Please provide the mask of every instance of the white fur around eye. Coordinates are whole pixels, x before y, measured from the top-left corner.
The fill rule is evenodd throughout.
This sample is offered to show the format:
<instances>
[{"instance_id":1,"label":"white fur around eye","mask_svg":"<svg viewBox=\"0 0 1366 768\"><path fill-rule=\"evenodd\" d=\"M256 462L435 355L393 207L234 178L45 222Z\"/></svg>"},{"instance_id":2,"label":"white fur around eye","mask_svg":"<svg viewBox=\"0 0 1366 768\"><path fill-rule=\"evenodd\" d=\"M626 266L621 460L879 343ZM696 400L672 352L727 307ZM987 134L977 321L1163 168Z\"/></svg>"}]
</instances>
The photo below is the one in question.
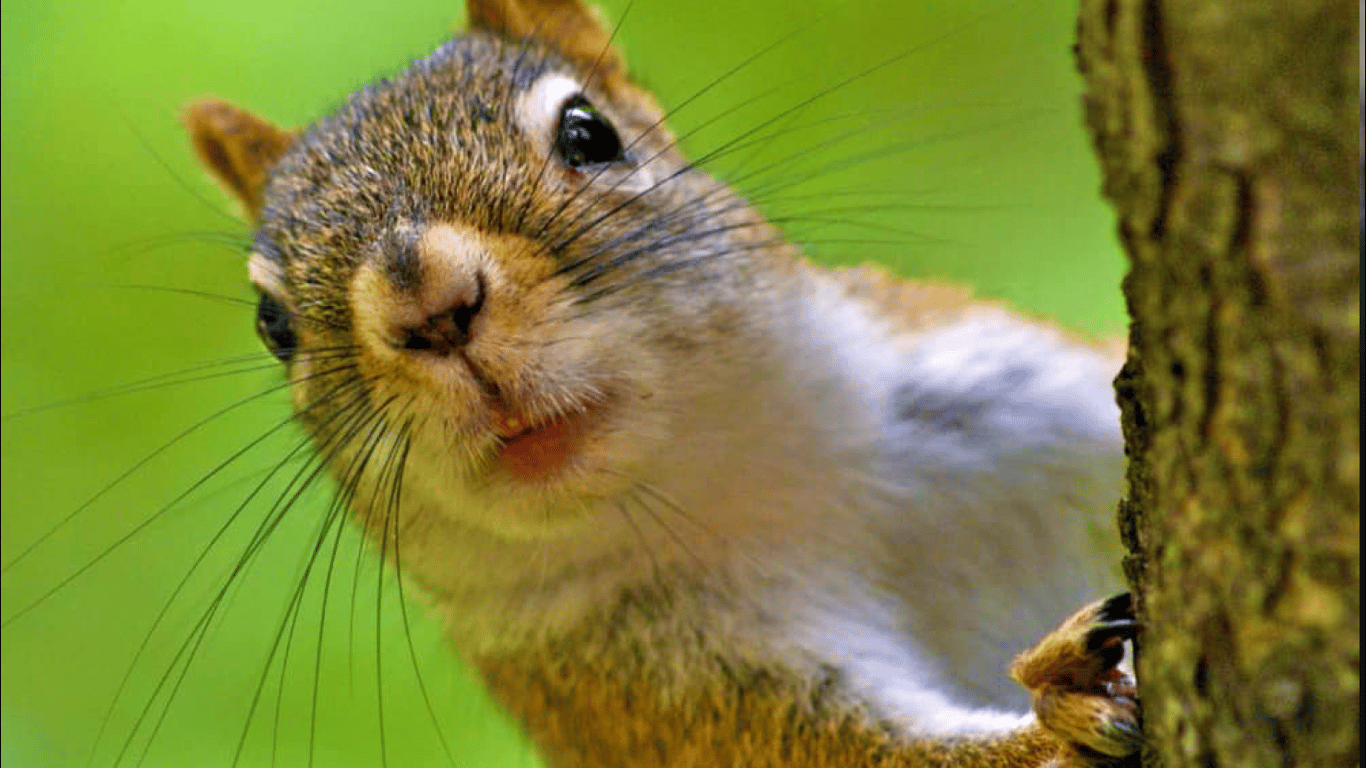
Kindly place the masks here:
<instances>
[{"instance_id":1,"label":"white fur around eye","mask_svg":"<svg viewBox=\"0 0 1366 768\"><path fill-rule=\"evenodd\" d=\"M277 262L270 260L258 253L253 253L249 260L249 277L253 284L262 291L282 301L288 296L281 266Z\"/></svg>"},{"instance_id":2,"label":"white fur around eye","mask_svg":"<svg viewBox=\"0 0 1366 768\"><path fill-rule=\"evenodd\" d=\"M543 77L517 99L515 114L519 126L537 148L546 152L553 152L561 114L564 105L571 97L582 92L583 85L573 78L562 74L550 74Z\"/></svg>"},{"instance_id":3,"label":"white fur around eye","mask_svg":"<svg viewBox=\"0 0 1366 768\"><path fill-rule=\"evenodd\" d=\"M546 153L558 161L556 146L560 121L566 102L583 92L584 85L574 78L561 74L550 74L543 77L519 97L515 111L516 121L538 152ZM646 154L642 159L637 152L637 162L595 167L587 176L591 184L627 196L640 194L654 188L667 171L658 171L661 165L655 153ZM614 120L602 103L593 104L611 122L627 152L628 162L632 156L631 148L640 136Z\"/></svg>"}]
</instances>

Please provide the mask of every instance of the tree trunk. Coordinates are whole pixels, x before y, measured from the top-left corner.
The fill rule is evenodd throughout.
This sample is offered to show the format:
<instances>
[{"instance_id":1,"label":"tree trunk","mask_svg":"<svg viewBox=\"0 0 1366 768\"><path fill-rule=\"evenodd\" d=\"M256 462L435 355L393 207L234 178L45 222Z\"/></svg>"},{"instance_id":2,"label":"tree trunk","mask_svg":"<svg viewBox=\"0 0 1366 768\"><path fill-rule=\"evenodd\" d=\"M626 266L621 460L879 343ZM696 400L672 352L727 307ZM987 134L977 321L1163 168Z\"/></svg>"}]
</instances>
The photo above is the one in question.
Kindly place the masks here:
<instances>
[{"instance_id":1,"label":"tree trunk","mask_svg":"<svg viewBox=\"0 0 1366 768\"><path fill-rule=\"evenodd\" d=\"M1119 513L1129 553L1126 566L1145 624L1137 668L1151 753L1144 762L1178 766L1347 766L1359 763L1359 266L1361 222L1360 44L1357 3L1344 0L1082 0L1077 56L1087 82L1086 113L1132 268L1123 285L1132 319L1128 362L1117 381L1130 463L1128 493Z\"/></svg>"}]
</instances>

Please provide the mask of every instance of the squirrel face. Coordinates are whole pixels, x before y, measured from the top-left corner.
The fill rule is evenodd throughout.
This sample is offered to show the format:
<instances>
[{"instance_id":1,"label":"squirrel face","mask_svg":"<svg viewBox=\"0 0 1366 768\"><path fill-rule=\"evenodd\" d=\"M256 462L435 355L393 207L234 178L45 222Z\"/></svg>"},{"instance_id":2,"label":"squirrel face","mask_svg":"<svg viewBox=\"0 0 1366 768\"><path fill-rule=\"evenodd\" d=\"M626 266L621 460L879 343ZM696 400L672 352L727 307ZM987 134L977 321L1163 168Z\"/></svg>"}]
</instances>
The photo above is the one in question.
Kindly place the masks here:
<instances>
[{"instance_id":1,"label":"squirrel face","mask_svg":"<svg viewBox=\"0 0 1366 768\"><path fill-rule=\"evenodd\" d=\"M539 18L534 39L476 28L390 80L374 85L296 138L222 102L202 102L188 115L201 155L259 220L250 272L262 296L259 324L267 344L288 364L297 412L345 483L357 483L357 494L378 494L399 481L393 465L402 465L406 493L471 502L441 508L478 510L476 523L521 536L556 527L586 502L624 488L668 441L670 415L718 378L716 366L747 364L764 356L762 344L746 345L755 303L770 299L765 276L777 268L773 232L743 201L683 160L652 99L628 81L589 10L554 13L562 24L592 25L569 46Z\"/></svg>"}]
</instances>

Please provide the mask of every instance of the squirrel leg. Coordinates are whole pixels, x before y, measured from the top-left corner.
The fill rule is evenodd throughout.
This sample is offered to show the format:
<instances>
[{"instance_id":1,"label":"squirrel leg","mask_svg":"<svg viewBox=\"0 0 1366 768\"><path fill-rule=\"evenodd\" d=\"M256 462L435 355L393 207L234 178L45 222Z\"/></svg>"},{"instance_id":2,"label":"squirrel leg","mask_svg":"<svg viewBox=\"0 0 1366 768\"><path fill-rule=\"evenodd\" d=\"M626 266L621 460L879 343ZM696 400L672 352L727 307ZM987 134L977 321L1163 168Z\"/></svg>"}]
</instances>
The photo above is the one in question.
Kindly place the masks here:
<instances>
[{"instance_id":1,"label":"squirrel leg","mask_svg":"<svg viewBox=\"0 0 1366 768\"><path fill-rule=\"evenodd\" d=\"M1011 675L1033 693L1035 717L1022 726L996 733L906 736L888 724L874 720L839 689L798 683L772 671L731 666L711 685L673 699L659 697L619 671L640 652L634 639L617 655L576 664L563 646L485 661L482 668L491 689L526 726L550 764L562 768L942 768L1116 768L1136 753L1142 740L1133 682L1118 666L1124 655L1124 641L1137 633L1130 598L1124 595L1085 607L1015 660ZM691 657L698 667L716 659L714 651Z\"/></svg>"}]
</instances>

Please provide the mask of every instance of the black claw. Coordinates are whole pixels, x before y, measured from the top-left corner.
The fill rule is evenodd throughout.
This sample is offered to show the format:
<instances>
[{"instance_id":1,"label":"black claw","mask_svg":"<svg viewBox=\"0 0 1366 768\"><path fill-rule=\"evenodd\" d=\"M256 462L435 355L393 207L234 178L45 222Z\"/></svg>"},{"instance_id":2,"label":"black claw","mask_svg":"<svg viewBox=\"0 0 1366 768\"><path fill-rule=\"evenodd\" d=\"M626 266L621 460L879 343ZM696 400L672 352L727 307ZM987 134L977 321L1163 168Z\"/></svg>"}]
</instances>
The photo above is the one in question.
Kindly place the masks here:
<instances>
[{"instance_id":1,"label":"black claw","mask_svg":"<svg viewBox=\"0 0 1366 768\"><path fill-rule=\"evenodd\" d=\"M1116 595L1108 599L1100 606L1097 618L1101 621L1113 621L1123 619L1131 619L1135 617L1132 593L1125 592Z\"/></svg>"},{"instance_id":2,"label":"black claw","mask_svg":"<svg viewBox=\"0 0 1366 768\"><path fill-rule=\"evenodd\" d=\"M1135 619L1119 619L1121 620L1104 621L1095 625L1086 633L1085 646L1087 651L1091 653L1099 652L1113 638L1130 639L1136 636L1140 626ZM1123 655L1123 646L1116 646L1120 659Z\"/></svg>"}]
</instances>

